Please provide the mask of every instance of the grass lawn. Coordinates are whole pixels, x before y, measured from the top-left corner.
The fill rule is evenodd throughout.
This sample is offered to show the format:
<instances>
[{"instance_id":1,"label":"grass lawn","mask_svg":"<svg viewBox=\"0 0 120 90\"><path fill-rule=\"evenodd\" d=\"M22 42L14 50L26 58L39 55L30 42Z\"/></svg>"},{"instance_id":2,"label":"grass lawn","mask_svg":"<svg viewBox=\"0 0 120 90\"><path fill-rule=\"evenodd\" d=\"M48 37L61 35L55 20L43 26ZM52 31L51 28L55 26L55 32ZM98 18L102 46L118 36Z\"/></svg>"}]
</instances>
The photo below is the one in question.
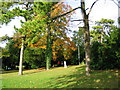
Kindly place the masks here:
<instances>
[{"instance_id":1,"label":"grass lawn","mask_svg":"<svg viewBox=\"0 0 120 90\"><path fill-rule=\"evenodd\" d=\"M85 73L85 66L75 65L77 66L70 66L67 68L60 67L51 69L47 71L45 70L36 70L38 69L31 70L27 70L23 72L25 74L21 76L16 75L19 73L17 71L13 72L7 71L9 72L4 72L2 75L2 88L118 88L118 79L120 78L119 74L120 74L117 70L111 70L93 71L91 72L91 76L86 76Z\"/></svg>"}]
</instances>

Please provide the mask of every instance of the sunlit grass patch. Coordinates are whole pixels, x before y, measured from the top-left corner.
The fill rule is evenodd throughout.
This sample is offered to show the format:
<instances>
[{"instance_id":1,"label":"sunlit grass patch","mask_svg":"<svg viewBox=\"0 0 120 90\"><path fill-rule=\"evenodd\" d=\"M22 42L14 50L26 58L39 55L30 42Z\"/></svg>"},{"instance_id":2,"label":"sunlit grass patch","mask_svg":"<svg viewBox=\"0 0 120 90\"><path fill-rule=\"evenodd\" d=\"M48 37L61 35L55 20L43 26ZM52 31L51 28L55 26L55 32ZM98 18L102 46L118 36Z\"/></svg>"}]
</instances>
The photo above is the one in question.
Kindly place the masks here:
<instances>
[{"instance_id":1,"label":"sunlit grass patch","mask_svg":"<svg viewBox=\"0 0 120 90\"><path fill-rule=\"evenodd\" d=\"M86 76L85 73L85 67L83 66L78 65L74 66L70 66L67 68L62 67L54 68L51 69L46 71L47 70L30 70L24 71L24 75L20 76L16 75L18 74L18 72L6 73L2 74L3 78L3 88L117 88L118 86L118 80L119 76L117 71L115 70L98 70L92 71L90 76Z\"/></svg>"}]
</instances>

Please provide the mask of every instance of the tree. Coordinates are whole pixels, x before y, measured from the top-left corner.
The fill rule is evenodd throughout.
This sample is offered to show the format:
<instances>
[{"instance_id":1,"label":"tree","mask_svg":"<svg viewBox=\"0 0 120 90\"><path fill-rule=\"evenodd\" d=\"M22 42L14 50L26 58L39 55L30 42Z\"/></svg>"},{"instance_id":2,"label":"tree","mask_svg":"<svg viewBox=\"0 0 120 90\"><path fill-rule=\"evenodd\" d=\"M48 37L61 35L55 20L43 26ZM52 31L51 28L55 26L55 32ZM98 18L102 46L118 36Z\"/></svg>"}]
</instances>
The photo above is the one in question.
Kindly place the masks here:
<instances>
[{"instance_id":1,"label":"tree","mask_svg":"<svg viewBox=\"0 0 120 90\"><path fill-rule=\"evenodd\" d=\"M18 13L14 15L19 16L23 16L26 22L27 21L31 19L31 14L33 14L33 10L31 4L33 3L29 2L25 2L27 3L21 3L25 5L25 8L24 6L25 11L20 9L19 7L18 7L14 9L13 8L13 13L16 12ZM21 39L22 37L22 41L21 44L22 42L21 46L20 57L19 67L19 71L18 75L22 75L23 74L22 70L23 56L24 52L23 54L24 50L24 44L25 36L23 33L22 35ZM19 30L20 29L15 29L18 30L17 32L19 32ZM21 31L20 33L22 33ZM22 22L22 21L21 20L21 22ZM16 28L16 27L15 26L15 28Z\"/></svg>"},{"instance_id":2,"label":"tree","mask_svg":"<svg viewBox=\"0 0 120 90\"><path fill-rule=\"evenodd\" d=\"M78 50L77 53L78 51L78 55L76 56L78 56L79 64L79 66L81 61L83 61L79 58L81 58L80 55L81 57L80 52L82 51L81 47L83 46L84 41L83 37L84 39L83 34L83 27L79 27L79 31L74 31L73 34L72 41L75 42L77 48L78 47L78 49L76 50Z\"/></svg>"},{"instance_id":3,"label":"tree","mask_svg":"<svg viewBox=\"0 0 120 90\"><path fill-rule=\"evenodd\" d=\"M29 66L25 68L36 68L37 69L38 68L45 67L46 63L45 65L45 49L33 47L27 47L24 52L24 62L26 62Z\"/></svg>"},{"instance_id":4,"label":"tree","mask_svg":"<svg viewBox=\"0 0 120 90\"><path fill-rule=\"evenodd\" d=\"M103 36L104 32L100 32L102 31L102 26L93 26L92 28L95 30L90 31L90 36L92 37L91 42L92 43L96 41L101 42L101 44L103 40Z\"/></svg>"},{"instance_id":5,"label":"tree","mask_svg":"<svg viewBox=\"0 0 120 90\"><path fill-rule=\"evenodd\" d=\"M104 42L100 43L95 41L92 43L92 47L91 48L93 53L92 54L91 67L92 69L96 69L100 70L101 68L101 70L106 69L117 69L115 68L119 69L120 68L118 64L120 61L119 57L120 57L119 51L120 53L120 51L118 47L120 43L119 42L120 36L119 38L120 31L119 33L119 28L115 27L117 26L111 25L114 23L109 24L108 22L109 20L112 21L113 23L113 20L111 20L104 19L103 21L106 22L107 27L105 27L105 31L107 28L107 31L110 31L105 33L105 34L104 38ZM106 34L106 33L110 33L108 34Z\"/></svg>"},{"instance_id":6,"label":"tree","mask_svg":"<svg viewBox=\"0 0 120 90\"><path fill-rule=\"evenodd\" d=\"M100 70L107 69L118 69L120 68L118 64L120 61L119 56L120 58L120 53L119 55L120 49L118 47L120 43L117 41L120 39L119 36L120 33L118 28L115 26L112 27L108 29L110 29L109 36L108 34L105 38L104 36L105 41L103 43L97 42L93 42L92 45L91 49L93 53L90 55L92 55L91 62L91 68L94 69Z\"/></svg>"},{"instance_id":7,"label":"tree","mask_svg":"<svg viewBox=\"0 0 120 90\"><path fill-rule=\"evenodd\" d=\"M81 0L81 11L83 16L84 28L84 42L85 52L86 66L86 75L90 75L89 71L90 73L90 37L89 24L89 15L94 5L98 0L95 1L92 5L88 14L86 12L85 4L85 0Z\"/></svg>"},{"instance_id":8,"label":"tree","mask_svg":"<svg viewBox=\"0 0 120 90\"><path fill-rule=\"evenodd\" d=\"M2 17L0 18L2 22L2 24L5 23L6 23L6 24L10 22L11 20L12 19L16 16L20 16L24 17L24 18L26 21L31 19L32 13L33 15L32 2L25 2L27 3L22 2L16 3L18 2L2 2L2 7L3 5L1 12L2 10ZM22 64L23 58L24 44L24 39L22 39L21 51L20 56L20 62L19 71L18 75L22 75ZM10 10L11 6L15 7L14 6L16 5L17 7L14 8L15 9ZM22 11L19 6L20 5L24 5L24 8L23 6ZM20 32L16 30L18 30L15 26L16 31L18 32ZM24 35L20 36L23 38ZM24 22L22 21L21 21L22 23Z\"/></svg>"},{"instance_id":9,"label":"tree","mask_svg":"<svg viewBox=\"0 0 120 90\"><path fill-rule=\"evenodd\" d=\"M89 16L91 12L93 7L98 0L95 0L91 6L89 11L88 14L86 13L85 0L81 0L80 2L81 6L73 9L68 12L65 13L61 15L54 17L53 19L59 18L68 14L78 9L82 9L81 10L83 17L82 22L83 20L84 26L84 42L85 52L86 66L86 75L90 75L89 71L90 73L90 37L89 24ZM81 19L79 20L73 20L76 21L81 21Z\"/></svg>"},{"instance_id":10,"label":"tree","mask_svg":"<svg viewBox=\"0 0 120 90\"><path fill-rule=\"evenodd\" d=\"M61 15L56 16L51 18L51 21L48 17L47 21L52 22L54 20L64 16L76 10L77 9L81 8L82 13L83 17L83 19L82 19L84 23L84 39L85 43L84 44L85 48L85 52L86 56L85 54L86 62L86 75L89 75L90 67L89 69L90 63L90 39L89 24L89 15L94 5L98 0L95 1L90 8L89 12L88 13L87 15L85 5L85 0L81 0L80 3L81 3L81 7L78 7L73 9L68 12L65 13ZM51 45L51 43L50 45L51 39L49 37L50 34L48 34L49 41L48 39L48 42L50 42L46 44L48 45L47 48L52 46ZM48 31L49 31L48 33L50 33L50 29L49 24L50 23L47 23L48 27ZM52 52L51 51L50 47L48 51L50 52L48 53ZM50 60L51 54L49 54L49 59L50 61L51 59ZM48 15L49 18L50 14L50 12ZM48 11L50 9L49 7Z\"/></svg>"},{"instance_id":11,"label":"tree","mask_svg":"<svg viewBox=\"0 0 120 90\"><path fill-rule=\"evenodd\" d=\"M53 12L51 14L51 18L49 19L53 20L51 22L52 25L51 29L55 31L50 31L52 32L48 35L52 36L51 35L54 37L59 33L61 33L63 34L63 37L64 38L66 38L66 36L65 31L62 31L63 29L66 30L66 29L65 25L66 27L68 23L70 18L71 14L69 14L58 19L52 19L55 17L64 13L65 12L66 12L72 8L68 5L64 5L62 2L62 4L54 5L56 6L52 8L55 8ZM51 45L49 48L48 52L50 49L52 52L52 44ZM52 43L54 42L52 41L56 39L53 39L52 39L51 42ZM60 36L60 34L59 34L58 38L59 37L62 37L62 36ZM57 26L56 25L59 27L53 27L53 26ZM58 33L55 33L57 32L58 30ZM49 39L51 38L49 37L48 37ZM50 56L49 54L48 56ZM55 25L54 24L55 22ZM51 49L50 48L51 46Z\"/></svg>"},{"instance_id":12,"label":"tree","mask_svg":"<svg viewBox=\"0 0 120 90\"><path fill-rule=\"evenodd\" d=\"M16 47L15 46L16 41L15 41L11 39L7 41L9 42L7 43L5 48L2 48L2 65L3 69L8 70L8 68L13 70L16 69L16 65L18 64L19 60L19 51L20 49Z\"/></svg>"},{"instance_id":13,"label":"tree","mask_svg":"<svg viewBox=\"0 0 120 90\"><path fill-rule=\"evenodd\" d=\"M19 70L18 75L23 75L23 69L22 71L23 67L22 65L23 63L23 57L24 47L25 35L21 35L21 33L20 32L16 32L12 38L16 41L17 41L21 43L20 49L21 47L20 53L20 57L19 66ZM19 41L18 40L18 39L22 41L21 42ZM17 42L16 44L18 44Z\"/></svg>"},{"instance_id":14,"label":"tree","mask_svg":"<svg viewBox=\"0 0 120 90\"><path fill-rule=\"evenodd\" d=\"M53 42L57 40L58 38L56 37L64 37L62 38L66 37L66 29L67 31L66 25L68 24L70 16L70 14L67 15L61 18L57 19L54 19L53 21L52 17L56 17L56 16L65 12L66 11L70 10L72 8L68 5L63 5L65 4L61 3L56 4L58 3L43 2L42 4L37 3L33 4L35 5L34 8L34 12L35 14L32 20L25 22L21 29L19 29L19 31L25 34L27 39L26 39L28 43L29 46L38 47L40 46L40 48L45 48L46 50L46 69L49 69L50 68L50 64L52 59L52 46ZM43 8L44 6L44 10Z\"/></svg>"},{"instance_id":15,"label":"tree","mask_svg":"<svg viewBox=\"0 0 120 90\"><path fill-rule=\"evenodd\" d=\"M104 19L102 18L101 20L96 22L97 26L93 26L94 31L91 31L91 35L93 38L92 42L93 41L100 41L102 44L104 41L104 37L107 35L109 35L110 29L111 28L113 27L114 20L108 19Z\"/></svg>"}]
</instances>

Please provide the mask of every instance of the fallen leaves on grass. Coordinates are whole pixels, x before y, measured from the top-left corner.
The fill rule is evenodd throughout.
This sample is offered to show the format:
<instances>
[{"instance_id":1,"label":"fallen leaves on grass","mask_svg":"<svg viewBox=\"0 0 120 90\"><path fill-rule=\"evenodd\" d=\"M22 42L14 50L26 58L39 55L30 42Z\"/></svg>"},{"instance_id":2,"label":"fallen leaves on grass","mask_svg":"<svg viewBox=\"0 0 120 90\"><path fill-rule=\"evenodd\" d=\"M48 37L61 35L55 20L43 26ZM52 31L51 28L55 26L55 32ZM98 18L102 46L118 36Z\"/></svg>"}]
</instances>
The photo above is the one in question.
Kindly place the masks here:
<instances>
[{"instance_id":1,"label":"fallen leaves on grass","mask_svg":"<svg viewBox=\"0 0 120 90\"><path fill-rule=\"evenodd\" d=\"M97 79L96 81L97 83L100 82L100 79Z\"/></svg>"}]
</instances>

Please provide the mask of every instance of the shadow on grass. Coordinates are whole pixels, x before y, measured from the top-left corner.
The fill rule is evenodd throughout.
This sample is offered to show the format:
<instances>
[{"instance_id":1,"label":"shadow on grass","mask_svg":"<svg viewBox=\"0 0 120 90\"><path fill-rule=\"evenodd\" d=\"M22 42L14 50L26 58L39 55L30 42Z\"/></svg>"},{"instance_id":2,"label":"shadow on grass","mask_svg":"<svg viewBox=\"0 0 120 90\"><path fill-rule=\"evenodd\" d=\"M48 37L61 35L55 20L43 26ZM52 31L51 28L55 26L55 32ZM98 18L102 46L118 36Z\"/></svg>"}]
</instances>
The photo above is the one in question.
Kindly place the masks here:
<instances>
[{"instance_id":1,"label":"shadow on grass","mask_svg":"<svg viewBox=\"0 0 120 90\"><path fill-rule=\"evenodd\" d=\"M36 73L43 71L44 70L23 70L23 75ZM18 73L20 71L18 70L10 70L8 71L2 71L2 74L14 73Z\"/></svg>"},{"instance_id":2,"label":"shadow on grass","mask_svg":"<svg viewBox=\"0 0 120 90\"><path fill-rule=\"evenodd\" d=\"M90 76L86 76L85 73L85 67L76 67L75 70L76 70L75 72L71 72L71 74L69 75L65 75L60 77L54 78L52 78L52 81L46 83L50 83L49 87L52 88L100 88L100 90L104 88L118 88L118 75L116 75L116 73L108 71L92 71Z\"/></svg>"},{"instance_id":3,"label":"shadow on grass","mask_svg":"<svg viewBox=\"0 0 120 90\"><path fill-rule=\"evenodd\" d=\"M28 75L38 73L46 70L32 70L34 71L23 72L23 75Z\"/></svg>"},{"instance_id":4,"label":"shadow on grass","mask_svg":"<svg viewBox=\"0 0 120 90\"><path fill-rule=\"evenodd\" d=\"M2 74L13 73L18 72L18 70L11 70L7 71L2 71Z\"/></svg>"}]
</instances>

